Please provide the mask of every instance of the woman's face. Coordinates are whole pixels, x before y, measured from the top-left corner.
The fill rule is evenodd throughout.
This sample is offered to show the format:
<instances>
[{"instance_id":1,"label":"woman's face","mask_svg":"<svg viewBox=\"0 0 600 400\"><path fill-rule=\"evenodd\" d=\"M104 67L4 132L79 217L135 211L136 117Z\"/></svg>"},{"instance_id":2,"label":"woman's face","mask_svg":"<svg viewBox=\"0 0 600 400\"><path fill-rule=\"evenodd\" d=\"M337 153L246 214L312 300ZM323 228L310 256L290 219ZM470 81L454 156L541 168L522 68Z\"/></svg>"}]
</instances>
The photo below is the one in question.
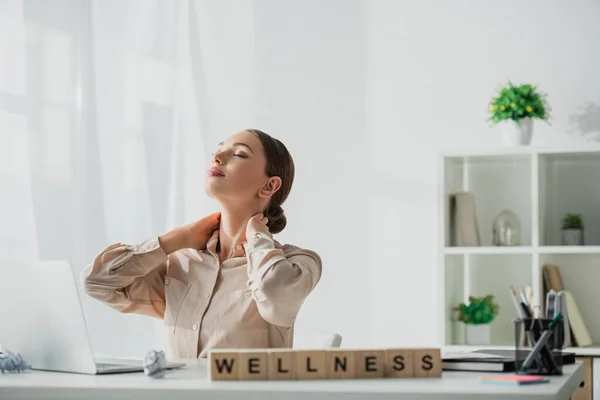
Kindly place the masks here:
<instances>
[{"instance_id":1,"label":"woman's face","mask_svg":"<svg viewBox=\"0 0 600 400\"><path fill-rule=\"evenodd\" d=\"M250 132L242 131L219 143L214 151L212 160L207 169L205 188L207 195L218 200L234 200L238 202L246 202L256 199L260 189L268 179L265 173L266 163L265 155L260 141L256 135Z\"/></svg>"}]
</instances>

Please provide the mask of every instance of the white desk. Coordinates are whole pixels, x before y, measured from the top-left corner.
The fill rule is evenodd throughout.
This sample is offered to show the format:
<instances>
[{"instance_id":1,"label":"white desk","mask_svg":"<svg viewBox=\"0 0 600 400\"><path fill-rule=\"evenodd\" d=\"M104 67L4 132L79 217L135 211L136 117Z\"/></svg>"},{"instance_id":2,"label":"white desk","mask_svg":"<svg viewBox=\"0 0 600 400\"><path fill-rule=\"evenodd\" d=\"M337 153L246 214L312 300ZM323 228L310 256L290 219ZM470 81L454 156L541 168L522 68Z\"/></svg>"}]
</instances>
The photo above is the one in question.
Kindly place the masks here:
<instances>
[{"instance_id":1,"label":"white desk","mask_svg":"<svg viewBox=\"0 0 600 400\"><path fill-rule=\"evenodd\" d=\"M483 384L477 381L481 373L453 372L444 372L442 378L312 381L214 382L208 381L206 360L186 360L187 366L183 369L172 371L161 381L147 377L142 373L134 373L94 376L38 371L29 371L19 374L0 374L0 399L111 399L178 400L182 399L209 400L258 399L262 400L279 399L291 400L352 399L398 400L411 399L437 399L452 400L497 399L517 398L522 400L545 399L567 400L584 379L582 363L565 366L563 376L551 378L551 382L527 387L512 387Z\"/></svg>"}]
</instances>

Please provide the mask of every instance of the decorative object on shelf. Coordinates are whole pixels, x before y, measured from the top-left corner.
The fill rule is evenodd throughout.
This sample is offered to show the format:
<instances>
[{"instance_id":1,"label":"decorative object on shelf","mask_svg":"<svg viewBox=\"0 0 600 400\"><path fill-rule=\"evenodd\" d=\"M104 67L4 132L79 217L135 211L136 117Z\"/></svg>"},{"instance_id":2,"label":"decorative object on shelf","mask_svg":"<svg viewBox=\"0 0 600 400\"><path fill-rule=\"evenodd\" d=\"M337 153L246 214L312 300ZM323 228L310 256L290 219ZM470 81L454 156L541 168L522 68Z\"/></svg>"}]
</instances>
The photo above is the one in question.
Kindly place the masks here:
<instances>
[{"instance_id":1,"label":"decorative object on shelf","mask_svg":"<svg viewBox=\"0 0 600 400\"><path fill-rule=\"evenodd\" d=\"M509 210L502 210L495 218L493 222L492 232L493 234L493 245L498 246L517 246L521 244L521 224L516 214Z\"/></svg>"},{"instance_id":2,"label":"decorative object on shelf","mask_svg":"<svg viewBox=\"0 0 600 400\"><path fill-rule=\"evenodd\" d=\"M515 146L530 145L533 134L533 120L538 119L548 121L549 118L550 108L546 100L547 95L538 92L536 87L530 84L524 84L516 86L509 82L508 85L499 88L496 96L492 98L489 110L491 114L489 120L497 124L502 123L502 138L505 146Z\"/></svg>"},{"instance_id":3,"label":"decorative object on shelf","mask_svg":"<svg viewBox=\"0 0 600 400\"><path fill-rule=\"evenodd\" d=\"M475 199L473 192L461 192L450 195L450 210L451 208L450 223L452 232L451 235L451 244L454 246L466 246L470 247L481 246L481 241L476 210Z\"/></svg>"},{"instance_id":4,"label":"decorative object on shelf","mask_svg":"<svg viewBox=\"0 0 600 400\"><path fill-rule=\"evenodd\" d=\"M582 218L580 214L566 214L562 222L562 245L573 246L584 245L584 227Z\"/></svg>"},{"instance_id":5,"label":"decorative object on shelf","mask_svg":"<svg viewBox=\"0 0 600 400\"><path fill-rule=\"evenodd\" d=\"M456 309L459 313L458 320L465 323L467 331L466 333L467 345L489 345L491 341L491 328L490 324L498 314L499 308L498 304L494 300L494 296L490 294L484 297L479 297L469 296L469 300L468 304L460 303Z\"/></svg>"},{"instance_id":6,"label":"decorative object on shelf","mask_svg":"<svg viewBox=\"0 0 600 400\"><path fill-rule=\"evenodd\" d=\"M7 350L0 354L0 372L3 373L9 372L10 373L19 373L31 368L19 353L15 354L8 350Z\"/></svg>"},{"instance_id":7,"label":"decorative object on shelf","mask_svg":"<svg viewBox=\"0 0 600 400\"><path fill-rule=\"evenodd\" d=\"M166 366L167 364L164 352L162 351L151 350L145 357L143 363L144 373L148 376L155 378L163 378L166 373Z\"/></svg>"}]
</instances>

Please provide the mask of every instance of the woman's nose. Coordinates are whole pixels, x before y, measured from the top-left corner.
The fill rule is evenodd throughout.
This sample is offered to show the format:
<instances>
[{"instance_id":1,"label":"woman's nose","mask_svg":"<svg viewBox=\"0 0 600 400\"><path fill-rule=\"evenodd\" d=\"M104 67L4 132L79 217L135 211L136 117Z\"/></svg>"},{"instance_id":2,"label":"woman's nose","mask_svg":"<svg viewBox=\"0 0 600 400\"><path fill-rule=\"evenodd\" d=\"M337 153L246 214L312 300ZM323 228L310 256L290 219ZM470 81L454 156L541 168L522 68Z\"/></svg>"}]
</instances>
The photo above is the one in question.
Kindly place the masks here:
<instances>
[{"instance_id":1,"label":"woman's nose","mask_svg":"<svg viewBox=\"0 0 600 400\"><path fill-rule=\"evenodd\" d=\"M222 158L220 153L214 153L213 158L213 162L218 164L222 164Z\"/></svg>"}]
</instances>

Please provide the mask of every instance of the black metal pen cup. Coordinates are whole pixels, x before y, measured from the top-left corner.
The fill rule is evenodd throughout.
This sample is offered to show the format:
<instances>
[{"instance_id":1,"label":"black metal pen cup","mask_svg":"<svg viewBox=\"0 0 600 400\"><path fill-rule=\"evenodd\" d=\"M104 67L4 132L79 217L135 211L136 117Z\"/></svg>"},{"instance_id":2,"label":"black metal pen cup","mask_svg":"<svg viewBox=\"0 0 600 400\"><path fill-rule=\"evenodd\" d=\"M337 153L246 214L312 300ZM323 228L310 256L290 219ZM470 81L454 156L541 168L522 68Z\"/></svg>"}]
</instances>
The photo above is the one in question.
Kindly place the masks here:
<instances>
[{"instance_id":1,"label":"black metal pen cup","mask_svg":"<svg viewBox=\"0 0 600 400\"><path fill-rule=\"evenodd\" d=\"M563 363L562 351L564 339L563 319L556 320L540 318L521 318L514 320L515 332L515 370L517 374L544 375L562 375Z\"/></svg>"}]
</instances>

